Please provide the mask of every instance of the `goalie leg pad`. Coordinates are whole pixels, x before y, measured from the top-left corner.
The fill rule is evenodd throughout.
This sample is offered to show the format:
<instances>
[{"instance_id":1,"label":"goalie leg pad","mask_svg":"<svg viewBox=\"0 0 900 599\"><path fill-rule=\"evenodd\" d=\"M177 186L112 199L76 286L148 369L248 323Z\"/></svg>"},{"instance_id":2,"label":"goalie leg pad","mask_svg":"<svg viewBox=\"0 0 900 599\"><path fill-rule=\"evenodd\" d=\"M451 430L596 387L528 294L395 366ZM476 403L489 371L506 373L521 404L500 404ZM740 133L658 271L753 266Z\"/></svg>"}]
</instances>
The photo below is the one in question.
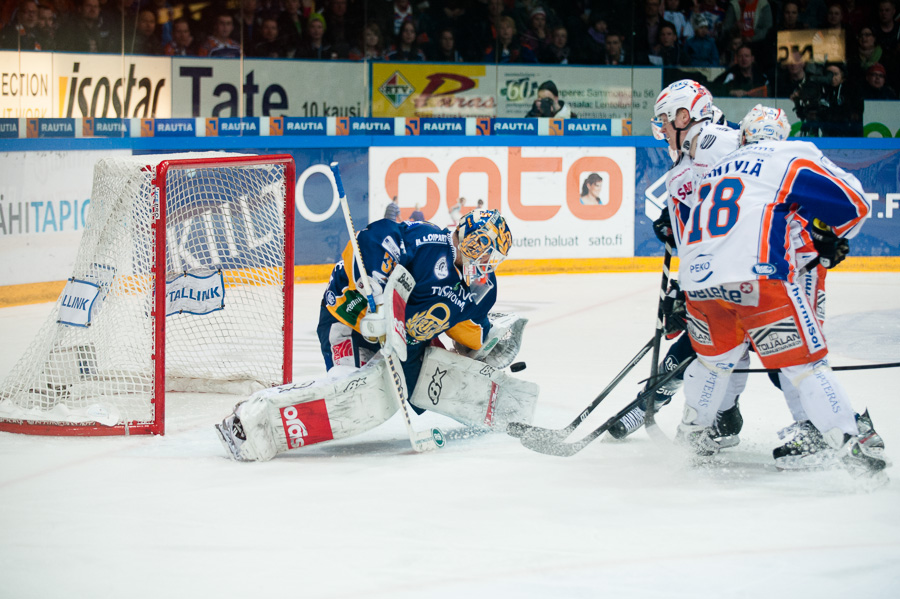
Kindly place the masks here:
<instances>
[{"instance_id":1,"label":"goalie leg pad","mask_svg":"<svg viewBox=\"0 0 900 599\"><path fill-rule=\"evenodd\" d=\"M236 406L234 412L222 423L232 429L236 420L245 439L234 439L235 448L232 452L237 460L266 461L285 451L322 442L355 436L371 429L388 420L399 409L389 389L385 360L378 354L362 368L335 367L322 377L304 382L284 385L259 391Z\"/></svg>"},{"instance_id":2,"label":"goalie leg pad","mask_svg":"<svg viewBox=\"0 0 900 599\"><path fill-rule=\"evenodd\" d=\"M483 362L495 368L505 368L513 363L521 347L523 331L528 319L515 314L489 313L489 318L491 325L488 335L480 349L472 350L458 343L454 342L457 353L469 358Z\"/></svg>"},{"instance_id":3,"label":"goalie leg pad","mask_svg":"<svg viewBox=\"0 0 900 599\"><path fill-rule=\"evenodd\" d=\"M539 392L539 385L521 380L491 366L437 347L430 347L426 350L423 363L415 389L409 401L414 406L452 418L468 426L505 431L507 423L515 421L528 423L532 421Z\"/></svg>"}]
</instances>

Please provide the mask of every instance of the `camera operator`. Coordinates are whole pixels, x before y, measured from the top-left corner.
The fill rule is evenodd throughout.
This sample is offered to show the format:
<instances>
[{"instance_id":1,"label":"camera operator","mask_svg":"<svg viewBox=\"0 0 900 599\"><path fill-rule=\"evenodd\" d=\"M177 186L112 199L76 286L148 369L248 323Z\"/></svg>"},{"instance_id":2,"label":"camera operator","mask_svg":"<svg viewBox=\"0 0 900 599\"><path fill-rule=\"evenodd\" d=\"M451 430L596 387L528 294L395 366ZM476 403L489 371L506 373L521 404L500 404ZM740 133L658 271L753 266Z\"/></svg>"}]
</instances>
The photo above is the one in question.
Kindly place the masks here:
<instances>
[{"instance_id":1,"label":"camera operator","mask_svg":"<svg viewBox=\"0 0 900 599\"><path fill-rule=\"evenodd\" d=\"M800 131L800 136L817 137L820 131L823 137L861 137L863 133L862 117L864 106L864 101L858 90L846 82L846 67L840 63L827 63L822 74L809 74L805 82L790 96L794 100L796 115L803 121Z\"/></svg>"},{"instance_id":2,"label":"camera operator","mask_svg":"<svg viewBox=\"0 0 900 599\"><path fill-rule=\"evenodd\" d=\"M527 117L577 118L575 114L571 112L570 107L563 101L559 99L559 93L554 81L549 80L542 83L538 89L537 97L531 109L524 117Z\"/></svg>"}]
</instances>

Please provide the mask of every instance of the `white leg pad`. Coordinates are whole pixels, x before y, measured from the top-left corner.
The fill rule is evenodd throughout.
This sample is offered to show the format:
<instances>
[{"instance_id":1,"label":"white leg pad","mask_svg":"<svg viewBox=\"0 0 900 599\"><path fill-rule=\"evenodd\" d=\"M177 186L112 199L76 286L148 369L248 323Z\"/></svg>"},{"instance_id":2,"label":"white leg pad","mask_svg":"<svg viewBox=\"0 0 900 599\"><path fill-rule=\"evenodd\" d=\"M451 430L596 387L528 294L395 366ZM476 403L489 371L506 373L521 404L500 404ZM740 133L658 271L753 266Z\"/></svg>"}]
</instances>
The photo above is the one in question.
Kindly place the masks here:
<instances>
[{"instance_id":1,"label":"white leg pad","mask_svg":"<svg viewBox=\"0 0 900 599\"><path fill-rule=\"evenodd\" d=\"M399 409L389 389L385 362L379 353L370 362L358 369L335 367L321 378L266 389L256 393L236 407L235 413L241 421L246 438L239 450L242 458L248 460L269 460L279 453L308 445L355 436L386 422Z\"/></svg>"},{"instance_id":2,"label":"white leg pad","mask_svg":"<svg viewBox=\"0 0 900 599\"><path fill-rule=\"evenodd\" d=\"M539 385L521 380L488 365L437 347L431 347L426 350L423 365L414 391L409 402L416 407L447 416L468 426L505 431L508 423L513 421L531 423L539 393Z\"/></svg>"}]
</instances>

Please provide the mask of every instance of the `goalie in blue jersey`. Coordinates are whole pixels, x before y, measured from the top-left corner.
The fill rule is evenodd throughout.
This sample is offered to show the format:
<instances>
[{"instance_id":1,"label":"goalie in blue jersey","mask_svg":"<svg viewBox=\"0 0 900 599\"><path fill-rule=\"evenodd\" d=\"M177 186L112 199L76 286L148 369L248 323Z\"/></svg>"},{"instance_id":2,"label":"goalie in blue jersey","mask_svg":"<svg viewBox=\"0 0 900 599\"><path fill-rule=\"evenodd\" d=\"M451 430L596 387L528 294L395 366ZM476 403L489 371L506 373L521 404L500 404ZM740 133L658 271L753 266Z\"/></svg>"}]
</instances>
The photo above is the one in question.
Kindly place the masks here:
<instances>
[{"instance_id":1,"label":"goalie in blue jersey","mask_svg":"<svg viewBox=\"0 0 900 599\"><path fill-rule=\"evenodd\" d=\"M402 366L408 400L416 412L433 411L470 426L504 431L508 421L531 421L538 393L537 385L517 379L504 372L518 353L526 320L514 314L491 314L497 295L496 267L506 258L513 244L508 224L497 210L476 210L467 213L453 232L427 222L377 220L356 235L377 309L371 314L351 243L334 268L322 301L317 332L328 374L315 380L262 390L243 402L216 428L225 447L238 460L268 460L283 451L359 434L388 420L399 409L390 389L391 382L379 341L400 325L407 344ZM398 285L398 274L412 284L404 307L393 304L391 291ZM437 338L444 333L452 342L455 351L446 350Z\"/></svg>"}]
</instances>

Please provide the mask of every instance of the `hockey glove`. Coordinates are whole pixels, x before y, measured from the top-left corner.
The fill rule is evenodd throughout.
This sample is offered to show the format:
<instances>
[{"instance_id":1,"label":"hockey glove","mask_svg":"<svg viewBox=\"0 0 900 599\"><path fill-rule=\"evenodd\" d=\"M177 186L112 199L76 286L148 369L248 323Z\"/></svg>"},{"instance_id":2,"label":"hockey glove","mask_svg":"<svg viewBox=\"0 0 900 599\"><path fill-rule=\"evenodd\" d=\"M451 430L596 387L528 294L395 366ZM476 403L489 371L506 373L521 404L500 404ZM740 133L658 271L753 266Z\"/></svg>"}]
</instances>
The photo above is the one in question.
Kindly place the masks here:
<instances>
[{"instance_id":1,"label":"hockey glove","mask_svg":"<svg viewBox=\"0 0 900 599\"><path fill-rule=\"evenodd\" d=\"M384 302L384 298L383 289L377 281L370 280L374 303L376 304L376 308L375 312L368 311L362 318L359 323L359 330L363 337L372 342L383 341L388 329L389 325L382 309ZM358 288L362 289L361 280L358 284Z\"/></svg>"},{"instance_id":2,"label":"hockey glove","mask_svg":"<svg viewBox=\"0 0 900 599\"><path fill-rule=\"evenodd\" d=\"M819 262L827 269L831 269L845 259L849 252L849 241L838 237L829 226L818 219L814 219L810 231L814 246L819 255Z\"/></svg>"},{"instance_id":3,"label":"hockey glove","mask_svg":"<svg viewBox=\"0 0 900 599\"><path fill-rule=\"evenodd\" d=\"M685 330L687 317L686 308L685 295L676 280L671 280L670 287L663 304L664 318L664 329L667 339L672 339Z\"/></svg>"},{"instance_id":4,"label":"hockey glove","mask_svg":"<svg viewBox=\"0 0 900 599\"><path fill-rule=\"evenodd\" d=\"M667 243L671 246L675 246L675 240L668 207L664 207L662 211L661 215L653 224L654 233L663 244Z\"/></svg>"}]
</instances>

